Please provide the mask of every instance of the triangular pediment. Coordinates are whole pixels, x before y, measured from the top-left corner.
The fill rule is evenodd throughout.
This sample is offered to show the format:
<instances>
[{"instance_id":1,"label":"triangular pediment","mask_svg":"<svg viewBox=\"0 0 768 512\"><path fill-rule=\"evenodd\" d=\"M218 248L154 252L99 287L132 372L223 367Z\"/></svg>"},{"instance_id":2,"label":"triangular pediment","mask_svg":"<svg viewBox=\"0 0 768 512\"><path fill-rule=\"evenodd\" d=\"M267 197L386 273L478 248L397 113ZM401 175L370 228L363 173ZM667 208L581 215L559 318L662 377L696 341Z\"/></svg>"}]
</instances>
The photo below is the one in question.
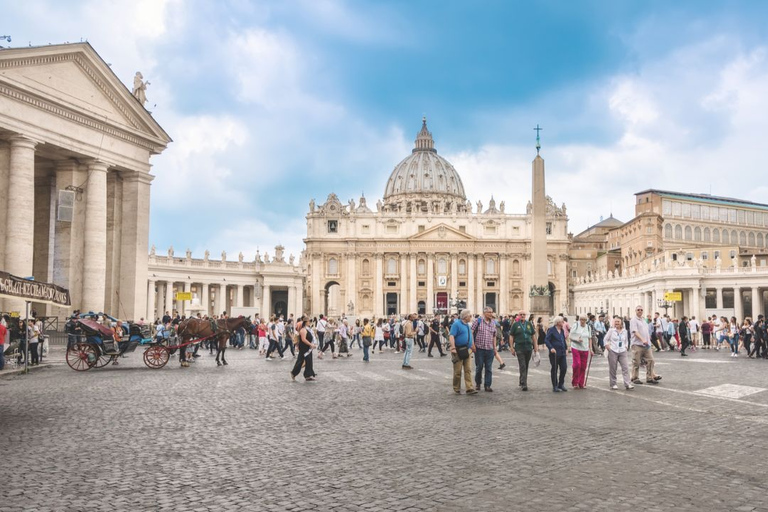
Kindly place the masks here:
<instances>
[{"instance_id":1,"label":"triangular pediment","mask_svg":"<svg viewBox=\"0 0 768 512\"><path fill-rule=\"evenodd\" d=\"M473 241L475 238L465 233L445 224L440 224L410 237L410 240L419 241L429 240L440 241Z\"/></svg>"},{"instance_id":2,"label":"triangular pediment","mask_svg":"<svg viewBox=\"0 0 768 512\"><path fill-rule=\"evenodd\" d=\"M172 140L87 42L43 47L8 49L0 51L0 83L37 98L42 101L140 136L165 144Z\"/></svg>"}]
</instances>

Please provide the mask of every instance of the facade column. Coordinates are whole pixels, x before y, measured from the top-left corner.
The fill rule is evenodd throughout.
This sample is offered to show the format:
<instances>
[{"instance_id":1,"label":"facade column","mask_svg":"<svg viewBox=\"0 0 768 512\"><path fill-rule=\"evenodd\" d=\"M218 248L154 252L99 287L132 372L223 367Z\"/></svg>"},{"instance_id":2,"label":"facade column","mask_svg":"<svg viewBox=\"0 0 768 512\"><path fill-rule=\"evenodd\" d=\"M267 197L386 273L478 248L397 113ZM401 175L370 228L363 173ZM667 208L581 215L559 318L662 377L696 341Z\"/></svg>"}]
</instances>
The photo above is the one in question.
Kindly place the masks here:
<instances>
[{"instance_id":1,"label":"facade column","mask_svg":"<svg viewBox=\"0 0 768 512\"><path fill-rule=\"evenodd\" d=\"M202 288L201 295L201 305L204 307L203 314L210 317L210 309L209 284L205 282L201 283Z\"/></svg>"},{"instance_id":2,"label":"facade column","mask_svg":"<svg viewBox=\"0 0 768 512\"><path fill-rule=\"evenodd\" d=\"M483 268L485 256L481 254L477 256L476 269L477 273L476 292L476 310L472 313L480 314L482 313L485 305L484 296L484 268Z\"/></svg>"},{"instance_id":3,"label":"facade column","mask_svg":"<svg viewBox=\"0 0 768 512\"><path fill-rule=\"evenodd\" d=\"M500 268L499 272L500 286L499 284L500 296L497 306L499 315L506 314L510 312L507 307L508 295L508 278L507 273L508 255L504 253L499 255L499 262Z\"/></svg>"},{"instance_id":4,"label":"facade column","mask_svg":"<svg viewBox=\"0 0 768 512\"><path fill-rule=\"evenodd\" d=\"M10 138L9 169L7 197L7 203L3 203L2 208L7 207L5 233L5 271L20 277L33 276L33 267L34 247L33 243L35 200L34 187L34 167L36 142L20 135L15 135ZM9 311L19 311L23 316L25 309L25 304L23 300L6 298L4 303Z\"/></svg>"},{"instance_id":5,"label":"facade column","mask_svg":"<svg viewBox=\"0 0 768 512\"><path fill-rule=\"evenodd\" d=\"M734 315L737 319L738 322L742 322L744 318L743 311L742 296L740 287L734 286Z\"/></svg>"},{"instance_id":6,"label":"facade column","mask_svg":"<svg viewBox=\"0 0 768 512\"><path fill-rule=\"evenodd\" d=\"M185 315L185 310L184 301L177 299L176 302L176 309L179 315L180 316ZM179 288L179 292L188 292L188 282L181 282Z\"/></svg>"},{"instance_id":7,"label":"facade column","mask_svg":"<svg viewBox=\"0 0 768 512\"><path fill-rule=\"evenodd\" d=\"M723 308L723 288L721 287L716 287L716 306L718 310L724 309Z\"/></svg>"},{"instance_id":8,"label":"facade column","mask_svg":"<svg viewBox=\"0 0 768 512\"><path fill-rule=\"evenodd\" d=\"M172 317L174 307L173 306L173 281L166 281L164 286L165 296L165 311L163 312L163 316L167 311Z\"/></svg>"},{"instance_id":9,"label":"facade column","mask_svg":"<svg viewBox=\"0 0 768 512\"><path fill-rule=\"evenodd\" d=\"M752 286L752 318L755 322L757 318L760 314L763 314L762 293L758 286Z\"/></svg>"},{"instance_id":10,"label":"facade column","mask_svg":"<svg viewBox=\"0 0 768 512\"><path fill-rule=\"evenodd\" d=\"M434 285L434 272L435 254L427 254L427 296L425 312L428 315L432 315L434 310L433 309L435 300Z\"/></svg>"},{"instance_id":11,"label":"facade column","mask_svg":"<svg viewBox=\"0 0 768 512\"><path fill-rule=\"evenodd\" d=\"M135 171L121 171L120 175L122 179L122 198L120 226L120 258L119 275L114 278L114 282L119 282L120 298L128 316L133 316L135 311L143 311L146 307L144 303L145 295L140 293L141 285L147 279L149 229L150 195L151 182L155 178L147 173Z\"/></svg>"},{"instance_id":12,"label":"facade column","mask_svg":"<svg viewBox=\"0 0 768 512\"><path fill-rule=\"evenodd\" d=\"M236 306L239 307L244 307L245 303L244 302L244 285L238 284L234 286L236 286Z\"/></svg>"},{"instance_id":13,"label":"facade column","mask_svg":"<svg viewBox=\"0 0 768 512\"><path fill-rule=\"evenodd\" d=\"M312 287L311 296L311 309L309 313L313 317L325 312L321 294L321 277L324 272L322 261L318 253L311 255L311 283ZM262 301L262 306L264 311L262 318L269 318L266 313L269 309L265 285L263 290Z\"/></svg>"},{"instance_id":14,"label":"facade column","mask_svg":"<svg viewBox=\"0 0 768 512\"><path fill-rule=\"evenodd\" d=\"M375 273L374 300L374 314L376 317L383 315L384 311L383 304L383 274L382 264L383 254L375 254Z\"/></svg>"},{"instance_id":15,"label":"facade column","mask_svg":"<svg viewBox=\"0 0 768 512\"><path fill-rule=\"evenodd\" d=\"M7 225L8 201L8 192L10 173L10 146L3 141L0 141L0 269L5 269ZM2 307L3 299L0 297L0 310L4 310Z\"/></svg>"},{"instance_id":16,"label":"facade column","mask_svg":"<svg viewBox=\"0 0 768 512\"><path fill-rule=\"evenodd\" d=\"M698 287L692 289L692 308L691 315L697 317L695 318L700 322L702 317L701 312L701 289Z\"/></svg>"},{"instance_id":17,"label":"facade column","mask_svg":"<svg viewBox=\"0 0 768 512\"><path fill-rule=\"evenodd\" d=\"M147 299L147 310L145 319L149 322L153 322L155 318L156 314L155 310L156 306L156 280L148 280Z\"/></svg>"},{"instance_id":18,"label":"facade column","mask_svg":"<svg viewBox=\"0 0 768 512\"><path fill-rule=\"evenodd\" d=\"M475 295L475 271L476 267L475 262L475 256L472 254L468 254L466 260L467 282L467 300L466 307L471 311L475 311L474 305Z\"/></svg>"},{"instance_id":19,"label":"facade column","mask_svg":"<svg viewBox=\"0 0 768 512\"><path fill-rule=\"evenodd\" d=\"M407 303L407 285L408 281L407 264L407 254L400 254L400 294L398 306L398 314L404 314L406 310Z\"/></svg>"},{"instance_id":20,"label":"facade column","mask_svg":"<svg viewBox=\"0 0 768 512\"><path fill-rule=\"evenodd\" d=\"M103 311L105 302L106 280L107 230L107 164L100 161L90 161L88 165L88 171L85 195L86 195L84 237L83 271L88 277L83 280L83 308L94 312ZM146 283L146 274L141 282ZM111 312L117 316L121 313Z\"/></svg>"},{"instance_id":21,"label":"facade column","mask_svg":"<svg viewBox=\"0 0 768 512\"><path fill-rule=\"evenodd\" d=\"M456 300L458 296L458 255L454 252L451 256L451 275L450 300ZM447 313L450 314L451 312L451 307L449 302Z\"/></svg>"},{"instance_id":22,"label":"facade column","mask_svg":"<svg viewBox=\"0 0 768 512\"><path fill-rule=\"evenodd\" d=\"M408 314L415 313L418 311L417 294L418 275L417 268L418 254L414 253L409 254L410 262L410 282L409 303L408 310L400 313Z\"/></svg>"},{"instance_id":23,"label":"facade column","mask_svg":"<svg viewBox=\"0 0 768 512\"><path fill-rule=\"evenodd\" d=\"M271 291L270 286L265 284L263 288L263 311L262 318L270 319L271 311L272 307L271 300Z\"/></svg>"},{"instance_id":24,"label":"facade column","mask_svg":"<svg viewBox=\"0 0 768 512\"><path fill-rule=\"evenodd\" d=\"M287 292L287 300L285 318L287 320L290 313L295 313L294 305L295 295L295 290L293 286L289 286ZM342 311L345 311L345 306L342 306Z\"/></svg>"},{"instance_id":25,"label":"facade column","mask_svg":"<svg viewBox=\"0 0 768 512\"><path fill-rule=\"evenodd\" d=\"M220 283L215 286L214 309L214 315L218 316L222 314L224 304L223 302L223 298L226 288L224 284Z\"/></svg>"}]
</instances>

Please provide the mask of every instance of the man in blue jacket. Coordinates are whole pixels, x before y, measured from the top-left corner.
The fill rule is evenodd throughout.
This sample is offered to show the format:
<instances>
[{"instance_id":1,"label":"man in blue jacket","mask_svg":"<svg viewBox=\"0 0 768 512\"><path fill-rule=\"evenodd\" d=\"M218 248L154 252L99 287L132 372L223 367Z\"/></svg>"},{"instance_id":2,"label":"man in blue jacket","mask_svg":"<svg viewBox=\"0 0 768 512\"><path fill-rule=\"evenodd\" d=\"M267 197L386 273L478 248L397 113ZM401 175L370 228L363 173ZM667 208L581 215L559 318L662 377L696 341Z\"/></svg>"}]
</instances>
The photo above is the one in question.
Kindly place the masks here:
<instances>
[{"instance_id":1,"label":"man in blue jacket","mask_svg":"<svg viewBox=\"0 0 768 512\"><path fill-rule=\"evenodd\" d=\"M551 365L551 380L553 388L553 392L566 392L567 390L564 385L565 378L567 370L567 360L566 353L567 349L563 327L564 319L560 315L554 319L554 325L548 329L545 339L545 344L550 353L549 357Z\"/></svg>"}]
</instances>

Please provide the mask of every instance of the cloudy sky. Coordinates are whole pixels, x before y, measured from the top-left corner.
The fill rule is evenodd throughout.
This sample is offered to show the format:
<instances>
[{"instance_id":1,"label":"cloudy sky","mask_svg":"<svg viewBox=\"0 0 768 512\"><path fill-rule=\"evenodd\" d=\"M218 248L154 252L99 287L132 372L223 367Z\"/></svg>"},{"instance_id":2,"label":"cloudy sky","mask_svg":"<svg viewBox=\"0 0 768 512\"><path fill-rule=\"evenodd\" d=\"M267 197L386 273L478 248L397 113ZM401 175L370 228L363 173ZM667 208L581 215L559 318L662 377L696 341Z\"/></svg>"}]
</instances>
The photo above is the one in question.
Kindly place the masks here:
<instances>
[{"instance_id":1,"label":"cloudy sky","mask_svg":"<svg viewBox=\"0 0 768 512\"><path fill-rule=\"evenodd\" d=\"M634 193L652 187L687 192L702 192L768 202L766 135L768 131L768 2L658 1L503 1L415 0L367 2L362 0L196 1L171 0L1 1L0 32L13 35L13 47L88 40L129 87L137 69L150 81L147 107L175 140L165 153L154 159L150 242L162 250L173 244L177 251L245 253L248 259L281 243L294 253L301 250L308 202L335 191L343 201L365 195L373 204L383 193L385 182L397 162L408 155L425 114L439 150L459 171L471 201L506 200L507 211L523 212L530 193L530 162L535 154L535 124L542 124L542 152L547 164L547 191L557 203L567 203L571 231L577 233L610 213L624 221L632 217Z\"/></svg>"}]
</instances>

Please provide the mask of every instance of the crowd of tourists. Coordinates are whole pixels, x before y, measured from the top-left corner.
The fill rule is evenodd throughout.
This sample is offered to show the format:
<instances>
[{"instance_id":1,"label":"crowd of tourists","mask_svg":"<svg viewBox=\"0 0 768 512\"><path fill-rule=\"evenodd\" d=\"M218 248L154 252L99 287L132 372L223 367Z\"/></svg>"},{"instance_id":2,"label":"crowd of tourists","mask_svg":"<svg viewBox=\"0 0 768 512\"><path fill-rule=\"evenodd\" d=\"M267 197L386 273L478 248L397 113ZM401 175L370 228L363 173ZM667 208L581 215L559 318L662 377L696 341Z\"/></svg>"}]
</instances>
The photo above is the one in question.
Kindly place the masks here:
<instances>
[{"instance_id":1,"label":"crowd of tourists","mask_svg":"<svg viewBox=\"0 0 768 512\"><path fill-rule=\"evenodd\" d=\"M6 362L6 356L15 358L15 365L24 365L24 359L28 353L30 366L39 365L43 352L41 345L45 345L46 339L44 333L42 320L35 314L28 320L2 313L0 317L0 370L4 369Z\"/></svg>"}]
</instances>

